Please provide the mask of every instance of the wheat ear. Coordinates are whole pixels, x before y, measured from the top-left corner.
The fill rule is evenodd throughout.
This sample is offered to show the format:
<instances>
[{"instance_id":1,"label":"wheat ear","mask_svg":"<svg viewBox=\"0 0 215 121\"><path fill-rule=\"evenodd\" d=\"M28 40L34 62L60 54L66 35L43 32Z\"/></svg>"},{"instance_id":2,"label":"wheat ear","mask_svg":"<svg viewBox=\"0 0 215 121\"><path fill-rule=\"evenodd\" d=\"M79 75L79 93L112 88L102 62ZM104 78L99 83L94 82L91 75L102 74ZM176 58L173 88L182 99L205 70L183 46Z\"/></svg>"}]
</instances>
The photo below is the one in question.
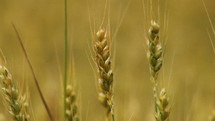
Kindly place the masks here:
<instances>
[{"instance_id":1,"label":"wheat ear","mask_svg":"<svg viewBox=\"0 0 215 121\"><path fill-rule=\"evenodd\" d=\"M110 116L112 116L112 120L114 120L114 113L113 94L113 76L111 56L110 49L110 42L107 30L103 28L100 28L96 34L97 39L94 42L95 61L97 66L98 82L99 87L98 90L98 96L99 100L106 109L107 111L107 118L108 120Z\"/></svg>"},{"instance_id":2,"label":"wheat ear","mask_svg":"<svg viewBox=\"0 0 215 121\"><path fill-rule=\"evenodd\" d=\"M148 51L147 55L149 60L150 65L151 79L152 83L153 81L153 88L155 104L155 115L156 121L166 121L169 117L170 112L169 103L169 99L166 93L165 88L159 90L158 85L158 74L162 66L163 62L162 54L163 56L163 51L159 36L160 27L153 19L151 22L151 25L148 32L148 44L147 42L148 47Z\"/></svg>"},{"instance_id":3,"label":"wheat ear","mask_svg":"<svg viewBox=\"0 0 215 121\"><path fill-rule=\"evenodd\" d=\"M1 65L0 66L0 78L3 96L4 99L7 104L9 113L13 117L14 121L29 121L29 116L27 108L28 108L28 104L26 98L26 96L20 94L19 90L18 89L14 83L11 75L7 68Z\"/></svg>"},{"instance_id":4,"label":"wheat ear","mask_svg":"<svg viewBox=\"0 0 215 121\"><path fill-rule=\"evenodd\" d=\"M79 121L79 119L77 115L77 111L78 113L77 108L78 110L76 103L76 99L77 97L75 92L74 91L73 87L71 85L67 85L66 96L66 121Z\"/></svg>"}]
</instances>

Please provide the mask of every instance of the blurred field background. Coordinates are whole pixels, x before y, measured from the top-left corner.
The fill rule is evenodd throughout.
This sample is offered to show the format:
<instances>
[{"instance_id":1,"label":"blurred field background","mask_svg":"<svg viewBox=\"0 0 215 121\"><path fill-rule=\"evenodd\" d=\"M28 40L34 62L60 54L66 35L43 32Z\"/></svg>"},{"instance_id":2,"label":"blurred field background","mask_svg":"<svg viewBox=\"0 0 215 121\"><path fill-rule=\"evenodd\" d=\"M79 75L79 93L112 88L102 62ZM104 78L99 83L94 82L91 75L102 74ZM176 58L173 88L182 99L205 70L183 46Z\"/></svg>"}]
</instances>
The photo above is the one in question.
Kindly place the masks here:
<instances>
[{"instance_id":1,"label":"blurred field background","mask_svg":"<svg viewBox=\"0 0 215 121\"><path fill-rule=\"evenodd\" d=\"M33 115L31 115L32 119L40 121L48 121L48 117L37 91L30 72L13 29L11 23L15 23L20 32L26 46L31 59L42 90L54 116L60 120L62 117L63 111L62 107L63 105L62 80L64 56L64 47L63 43L64 39L64 5L62 0L0 0L0 46L7 60L7 65L13 75L13 77L21 87L28 85L23 91L28 91L30 96L30 104ZM205 121L215 107L215 56L208 36L208 32L213 38L215 44L215 36L214 38L201 0L167 0L168 22L168 32L164 34L168 37L165 55L165 64L160 75L161 85L167 88L171 98L172 106L171 121ZM115 68L115 80L114 84L116 115L117 121L154 121L153 112L152 85L149 79L149 72L145 49L144 50L145 41L144 30L149 29L144 26L143 10L141 0L131 0L128 9L126 10L129 0L112 0L110 10L111 26L114 33L124 13L125 15L114 42L115 48L114 62ZM86 0L69 0L69 9L68 13L69 23L70 59L74 61L74 67L70 65L70 69L74 68L73 75L71 75L71 79L75 80L78 96L79 114L82 121L99 121L104 120L104 112L103 108L97 100L96 81L92 67L90 66L89 55L90 57L89 47L91 43L91 38L88 5L92 16L96 20L96 24L99 25L103 15L103 8L106 1L98 0L89 0L89 4ZM210 15L213 23L215 24L215 0L205 0ZM9 115L1 100L0 107L0 113L6 117L0 121L9 121Z\"/></svg>"}]
</instances>

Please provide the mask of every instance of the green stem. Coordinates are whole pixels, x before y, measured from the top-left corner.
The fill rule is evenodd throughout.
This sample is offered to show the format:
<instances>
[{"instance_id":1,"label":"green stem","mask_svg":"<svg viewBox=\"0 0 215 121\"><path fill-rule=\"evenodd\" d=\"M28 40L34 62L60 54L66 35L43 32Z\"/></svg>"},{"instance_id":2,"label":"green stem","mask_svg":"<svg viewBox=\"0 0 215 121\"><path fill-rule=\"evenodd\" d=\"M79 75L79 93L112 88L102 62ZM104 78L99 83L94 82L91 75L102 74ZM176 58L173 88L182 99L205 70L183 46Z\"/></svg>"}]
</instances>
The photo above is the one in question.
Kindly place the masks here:
<instances>
[{"instance_id":1,"label":"green stem","mask_svg":"<svg viewBox=\"0 0 215 121\"><path fill-rule=\"evenodd\" d=\"M158 109L157 104L156 101L157 103L158 90L157 86L155 84L153 88L154 102L155 106L154 106L156 114L158 112L157 107Z\"/></svg>"},{"instance_id":2,"label":"green stem","mask_svg":"<svg viewBox=\"0 0 215 121\"><path fill-rule=\"evenodd\" d=\"M115 117L113 113L112 116L112 121L115 121Z\"/></svg>"},{"instance_id":3,"label":"green stem","mask_svg":"<svg viewBox=\"0 0 215 121\"><path fill-rule=\"evenodd\" d=\"M65 15L65 19L64 23L65 21L64 25L65 24L64 39L65 39L64 42L65 49L64 52L65 56L64 54L64 120L66 120L66 94L67 80L67 71L68 57L68 27L67 23L68 25L67 20L67 0L64 0L64 9L65 7L64 11Z\"/></svg>"}]
</instances>

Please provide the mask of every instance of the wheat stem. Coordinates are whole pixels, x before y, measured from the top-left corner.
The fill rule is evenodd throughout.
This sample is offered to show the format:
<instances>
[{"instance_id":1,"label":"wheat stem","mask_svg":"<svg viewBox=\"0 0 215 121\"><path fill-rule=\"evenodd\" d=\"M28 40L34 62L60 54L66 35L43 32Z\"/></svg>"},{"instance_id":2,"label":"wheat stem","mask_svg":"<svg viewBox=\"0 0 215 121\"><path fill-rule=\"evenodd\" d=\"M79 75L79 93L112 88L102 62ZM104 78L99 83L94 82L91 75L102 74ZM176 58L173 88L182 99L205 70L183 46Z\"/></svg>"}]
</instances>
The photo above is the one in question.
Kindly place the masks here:
<instances>
[{"instance_id":1,"label":"wheat stem","mask_svg":"<svg viewBox=\"0 0 215 121\"><path fill-rule=\"evenodd\" d=\"M67 0L64 0L64 9L65 17L64 15L65 19L64 24L65 24L64 37L65 41L64 39L64 47L65 45L64 50L65 48L64 52L65 56L64 54L64 120L66 120L66 105L67 107L66 100L66 92L67 84L67 80L68 74L67 76L68 66L68 22L67 18L68 20L67 15L68 17L67 12Z\"/></svg>"},{"instance_id":2,"label":"wheat stem","mask_svg":"<svg viewBox=\"0 0 215 121\"><path fill-rule=\"evenodd\" d=\"M112 121L115 121L115 116L116 115L112 114Z\"/></svg>"}]
</instances>

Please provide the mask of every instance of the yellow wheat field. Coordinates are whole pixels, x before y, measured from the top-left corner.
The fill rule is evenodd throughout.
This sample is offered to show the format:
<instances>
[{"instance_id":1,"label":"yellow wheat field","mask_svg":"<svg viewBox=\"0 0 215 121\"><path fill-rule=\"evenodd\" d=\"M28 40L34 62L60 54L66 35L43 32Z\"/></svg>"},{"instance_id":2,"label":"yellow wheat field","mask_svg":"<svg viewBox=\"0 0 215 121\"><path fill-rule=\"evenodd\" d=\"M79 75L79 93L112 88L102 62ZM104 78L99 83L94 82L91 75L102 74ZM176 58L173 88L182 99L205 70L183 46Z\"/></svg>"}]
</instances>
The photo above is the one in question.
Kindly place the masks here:
<instances>
[{"instance_id":1,"label":"yellow wheat field","mask_svg":"<svg viewBox=\"0 0 215 121\"><path fill-rule=\"evenodd\" d=\"M80 121L105 121L105 117L107 112L98 100L98 77L96 65L93 60L94 54L92 42L103 20L105 5L107 5L106 17L104 22L109 31L109 35L113 38L110 43L112 67L114 75L113 80L113 96L115 121L155 121L154 114L153 84L150 79L151 75L149 68L150 64L147 58L147 54L148 48L146 42L151 19L150 16L150 0L108 0L108 6L105 0L68 0L68 66L68 82L73 85L71 91L75 91L74 95L67 95L76 97L77 113L73 113L78 117ZM208 121L208 119L215 109L215 53L213 49L213 42L215 45L215 34L210 23L215 24L215 0L204 0L210 19L209 20L203 4L202 0L151 0L154 1L153 7L155 18L159 20L162 45L164 49L164 53L162 69L159 72L159 87L165 88L167 93L170 98L169 103L171 110L169 121ZM12 23L16 25L27 51L39 83L42 92L53 116L56 121L63 121L64 113L63 95L64 63L64 0L0 0L0 32L1 64L7 67L21 93L26 95L26 97L29 102L28 109L30 116L30 121L49 121L49 117L41 100L30 69L18 40L16 33L13 28ZM0 103L0 121L14 121L8 112L7 105L1 90ZM160 15L158 12L157 3L159 3Z\"/></svg>"}]
</instances>

